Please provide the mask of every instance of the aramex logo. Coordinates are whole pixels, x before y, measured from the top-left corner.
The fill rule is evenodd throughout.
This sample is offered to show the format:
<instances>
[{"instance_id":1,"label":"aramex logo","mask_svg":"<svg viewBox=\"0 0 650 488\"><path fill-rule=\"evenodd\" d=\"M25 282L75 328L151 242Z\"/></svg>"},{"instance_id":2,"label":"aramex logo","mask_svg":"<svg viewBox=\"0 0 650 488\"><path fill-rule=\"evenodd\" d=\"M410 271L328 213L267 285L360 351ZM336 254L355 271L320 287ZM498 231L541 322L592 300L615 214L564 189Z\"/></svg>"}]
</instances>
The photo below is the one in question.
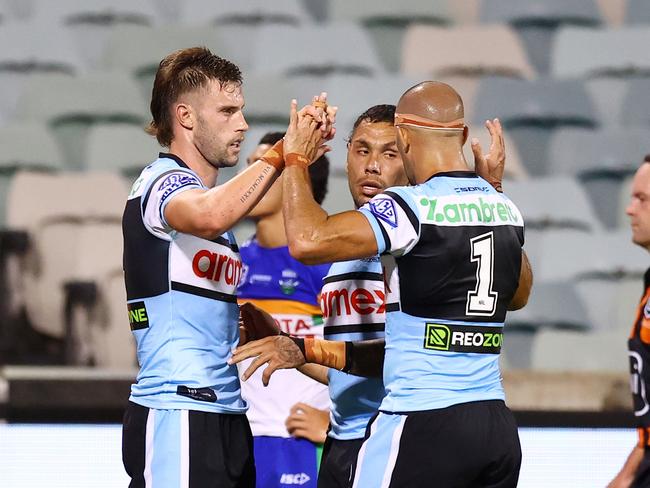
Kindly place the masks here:
<instances>
[{"instance_id":1,"label":"aramex logo","mask_svg":"<svg viewBox=\"0 0 650 488\"><path fill-rule=\"evenodd\" d=\"M456 198L443 198L434 199L422 198L419 204L427 209L426 221L444 225L445 223L458 224L487 223L499 223L519 225L521 220L516 210L504 200L500 199L477 197L470 199L466 197L462 199Z\"/></svg>"},{"instance_id":2,"label":"aramex logo","mask_svg":"<svg viewBox=\"0 0 650 488\"><path fill-rule=\"evenodd\" d=\"M233 258L206 250L200 250L195 255L192 261L192 267L194 274L200 278L205 278L217 282L224 280L227 285L238 286L242 271L242 262Z\"/></svg>"},{"instance_id":3,"label":"aramex logo","mask_svg":"<svg viewBox=\"0 0 650 488\"><path fill-rule=\"evenodd\" d=\"M358 288L351 291L345 289L328 290L324 290L321 295L321 308L324 319L331 316L352 315L353 313L361 315L368 315L372 313L385 313L385 295L383 291L376 289L371 291L364 288Z\"/></svg>"}]
</instances>

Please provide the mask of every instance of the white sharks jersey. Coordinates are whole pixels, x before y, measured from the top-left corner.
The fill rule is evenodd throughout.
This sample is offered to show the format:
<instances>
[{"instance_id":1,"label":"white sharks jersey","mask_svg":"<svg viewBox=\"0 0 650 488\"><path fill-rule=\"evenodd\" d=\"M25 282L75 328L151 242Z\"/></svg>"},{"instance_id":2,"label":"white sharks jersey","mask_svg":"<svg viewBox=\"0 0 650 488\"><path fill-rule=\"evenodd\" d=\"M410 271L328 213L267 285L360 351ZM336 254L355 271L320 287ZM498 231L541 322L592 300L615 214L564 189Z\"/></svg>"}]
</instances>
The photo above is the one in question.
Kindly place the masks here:
<instances>
[{"instance_id":1,"label":"white sharks jersey","mask_svg":"<svg viewBox=\"0 0 650 488\"><path fill-rule=\"evenodd\" d=\"M236 365L230 366L225 362L238 342L238 309L236 291L243 268L236 243L231 232L210 240L174 231L165 220L164 213L167 204L181 192L204 187L199 177L174 155L161 153L160 158L144 169L129 195L123 218L124 250L124 266L130 324L137 343L137 352L140 369L136 383L132 386L130 400L146 407L158 409L183 409L227 413L244 413L247 405L241 397Z\"/></svg>"},{"instance_id":2,"label":"white sharks jersey","mask_svg":"<svg viewBox=\"0 0 650 488\"><path fill-rule=\"evenodd\" d=\"M498 362L503 336L503 327L507 308L518 286L524 237L523 219L517 207L504 195L495 191L487 182L472 172L457 171L437 174L418 186L392 188L375 197L360 209L369 221L375 234L379 253L391 254L395 259L396 267L387 286L386 353L384 367L386 395L379 410L391 412L405 412L435 409L466 402L504 398Z\"/></svg>"},{"instance_id":3,"label":"white sharks jersey","mask_svg":"<svg viewBox=\"0 0 650 488\"><path fill-rule=\"evenodd\" d=\"M383 269L379 256L371 258L337 263L332 264L321 291L321 308L324 324L324 337L329 340L350 341L358 341L384 338L385 301ZM328 435L334 439L345 440L363 438L368 421L375 414L384 395L383 381L378 378L365 378L352 375L330 368L328 373L330 398L332 403L330 418L331 428Z\"/></svg>"}]
</instances>

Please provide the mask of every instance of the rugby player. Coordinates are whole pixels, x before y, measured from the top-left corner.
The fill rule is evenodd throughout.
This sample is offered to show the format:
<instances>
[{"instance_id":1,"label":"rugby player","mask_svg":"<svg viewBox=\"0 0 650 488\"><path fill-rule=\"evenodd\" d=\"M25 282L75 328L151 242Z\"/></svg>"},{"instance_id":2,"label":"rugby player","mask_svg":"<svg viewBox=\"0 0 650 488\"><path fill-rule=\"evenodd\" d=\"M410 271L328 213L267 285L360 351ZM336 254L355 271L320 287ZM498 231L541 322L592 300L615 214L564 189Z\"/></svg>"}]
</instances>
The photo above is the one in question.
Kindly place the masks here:
<instances>
[{"instance_id":1,"label":"rugby player","mask_svg":"<svg viewBox=\"0 0 650 488\"><path fill-rule=\"evenodd\" d=\"M362 445L355 469L353 487L429 487L434 479L437 486L483 486L516 487L521 458L516 424L505 404L498 363L505 312L525 306L533 278L523 247L523 220L516 206L500 192L503 167L477 168L485 179L470 171L461 151L467 136L461 97L447 84L426 81L408 90L400 99L395 116L397 143L411 187L397 187L379 194L357 211L328 216L308 196L304 168L290 168L285 175L285 221L291 253L305 262L340 261L387 253L396 258L394 272L388 271L386 337L384 372L386 395ZM268 361L263 381L278 367L294 367L309 361L355 373L367 373L367 354L356 342L304 340L273 336L237 349L231 361L258 356L244 376Z\"/></svg>"},{"instance_id":2,"label":"rugby player","mask_svg":"<svg viewBox=\"0 0 650 488\"><path fill-rule=\"evenodd\" d=\"M130 323L136 342L140 369L125 412L123 435L123 460L132 487L255 487L252 434L245 415L246 404L241 397L237 369L226 362L239 337L236 289L243 269L237 245L229 229L253 208L284 168L283 143L276 144L257 161L227 183L215 187L219 168L236 165L242 140L248 127L242 112L244 101L239 67L202 47L178 50L162 60L155 76L151 101L152 121L148 129L168 151L143 170L129 194L123 218L125 279ZM301 117L299 124L310 130L319 123L318 111L309 105L300 114L313 113L311 118ZM294 143L294 152L314 154L327 149ZM328 131L328 123L318 125ZM321 135L311 138L323 142Z\"/></svg>"}]
</instances>

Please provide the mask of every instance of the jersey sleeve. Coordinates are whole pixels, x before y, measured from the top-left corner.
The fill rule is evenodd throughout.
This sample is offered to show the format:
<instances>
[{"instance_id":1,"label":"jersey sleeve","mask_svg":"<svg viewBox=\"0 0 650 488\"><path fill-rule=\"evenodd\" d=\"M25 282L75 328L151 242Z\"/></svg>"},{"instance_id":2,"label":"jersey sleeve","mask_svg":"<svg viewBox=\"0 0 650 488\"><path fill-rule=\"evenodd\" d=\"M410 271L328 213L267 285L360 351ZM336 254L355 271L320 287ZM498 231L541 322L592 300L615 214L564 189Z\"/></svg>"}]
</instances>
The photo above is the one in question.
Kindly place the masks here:
<instances>
[{"instance_id":1,"label":"jersey sleeve","mask_svg":"<svg viewBox=\"0 0 650 488\"><path fill-rule=\"evenodd\" d=\"M358 210L368 219L377 240L378 255L386 253L396 256L407 254L415 245L418 241L420 236L420 223L417 214L409 204L409 196L404 192L398 192L396 188L376 196Z\"/></svg>"},{"instance_id":2,"label":"jersey sleeve","mask_svg":"<svg viewBox=\"0 0 650 488\"><path fill-rule=\"evenodd\" d=\"M147 229L153 234L164 239L168 239L170 234L173 230L166 221L164 215L164 211L168 203L177 195L185 191L192 189L201 189L203 186L199 178L191 172L178 169L164 173L154 180L147 192L142 204L142 209L143 221Z\"/></svg>"}]
</instances>

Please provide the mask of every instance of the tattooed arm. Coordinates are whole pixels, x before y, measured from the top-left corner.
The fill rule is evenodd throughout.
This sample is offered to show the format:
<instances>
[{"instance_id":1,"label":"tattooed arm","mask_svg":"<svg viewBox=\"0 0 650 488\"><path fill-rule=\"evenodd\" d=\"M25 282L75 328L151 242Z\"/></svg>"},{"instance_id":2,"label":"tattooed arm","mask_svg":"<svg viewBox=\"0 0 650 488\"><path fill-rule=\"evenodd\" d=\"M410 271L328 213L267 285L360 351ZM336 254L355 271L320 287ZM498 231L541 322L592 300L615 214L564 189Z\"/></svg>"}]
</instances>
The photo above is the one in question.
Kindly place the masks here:
<instances>
[{"instance_id":1,"label":"tattooed arm","mask_svg":"<svg viewBox=\"0 0 650 488\"><path fill-rule=\"evenodd\" d=\"M230 229L252 209L266 192L277 178L280 172L275 166L263 160L259 160L238 175L225 183L209 190L195 189L186 191L173 198L165 208L164 215L166 220L172 228L180 232L191 234L204 238L213 238Z\"/></svg>"}]
</instances>

